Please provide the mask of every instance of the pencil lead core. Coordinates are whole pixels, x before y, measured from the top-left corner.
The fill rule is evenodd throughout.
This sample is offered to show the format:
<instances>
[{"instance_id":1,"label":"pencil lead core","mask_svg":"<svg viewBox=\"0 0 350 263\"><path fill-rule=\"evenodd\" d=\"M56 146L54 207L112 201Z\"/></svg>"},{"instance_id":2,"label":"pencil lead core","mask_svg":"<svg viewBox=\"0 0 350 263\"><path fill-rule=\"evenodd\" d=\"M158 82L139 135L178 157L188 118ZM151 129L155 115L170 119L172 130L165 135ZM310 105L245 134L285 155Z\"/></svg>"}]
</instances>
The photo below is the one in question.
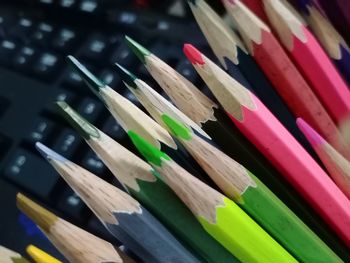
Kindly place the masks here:
<instances>
[{"instance_id":1,"label":"pencil lead core","mask_svg":"<svg viewBox=\"0 0 350 263\"><path fill-rule=\"evenodd\" d=\"M161 166L162 160L161 161L162 158L170 161L170 157L166 154L159 150L155 147L149 143L143 138L136 133L132 131L129 131L128 134L133 143L140 153L144 156L146 160L152 164L159 166Z\"/></svg>"},{"instance_id":2,"label":"pencil lead core","mask_svg":"<svg viewBox=\"0 0 350 263\"><path fill-rule=\"evenodd\" d=\"M137 89L137 86L135 82L137 78L135 75L128 70L121 66L120 64L116 63L116 68L119 74L119 75L124 83L125 83L129 86L135 89Z\"/></svg>"},{"instance_id":3,"label":"pencil lead core","mask_svg":"<svg viewBox=\"0 0 350 263\"><path fill-rule=\"evenodd\" d=\"M201 65L205 64L205 63L200 52L192 45L190 44L184 44L183 51L188 59L192 64L197 64Z\"/></svg>"},{"instance_id":4,"label":"pencil lead core","mask_svg":"<svg viewBox=\"0 0 350 263\"><path fill-rule=\"evenodd\" d=\"M161 116L163 121L175 136L185 140L187 140L191 139L191 130L190 130L185 126L181 123L172 118L168 115L165 114Z\"/></svg>"},{"instance_id":5,"label":"pencil lead core","mask_svg":"<svg viewBox=\"0 0 350 263\"><path fill-rule=\"evenodd\" d=\"M55 103L58 106L59 112L70 124L83 138L87 140L91 138L91 137L98 138L100 137L100 134L96 127L95 127L91 124L74 110L65 102L59 101Z\"/></svg>"},{"instance_id":6,"label":"pencil lead core","mask_svg":"<svg viewBox=\"0 0 350 263\"><path fill-rule=\"evenodd\" d=\"M50 230L51 226L55 224L55 223L58 219L58 217L33 201L22 194L18 192L16 199L17 207L33 221L42 229L46 232L50 232Z\"/></svg>"},{"instance_id":7,"label":"pencil lead core","mask_svg":"<svg viewBox=\"0 0 350 263\"><path fill-rule=\"evenodd\" d=\"M68 61L71 66L89 87L96 95L100 96L99 94L99 90L105 86L105 84L93 74L82 64L75 58L70 55L66 57Z\"/></svg>"},{"instance_id":8,"label":"pencil lead core","mask_svg":"<svg viewBox=\"0 0 350 263\"><path fill-rule=\"evenodd\" d=\"M129 47L134 53L142 62L144 65L145 63L145 57L150 55L152 53L149 51L141 45L128 36L125 36L125 38L126 42Z\"/></svg>"},{"instance_id":9,"label":"pencil lead core","mask_svg":"<svg viewBox=\"0 0 350 263\"><path fill-rule=\"evenodd\" d=\"M312 127L301 118L297 118L297 120L296 122L298 127L303 133L310 143L314 146L322 145L325 141Z\"/></svg>"},{"instance_id":10,"label":"pencil lead core","mask_svg":"<svg viewBox=\"0 0 350 263\"><path fill-rule=\"evenodd\" d=\"M46 160L51 161L49 160L54 160L62 162L66 162L67 160L66 158L52 150L40 142L36 142L35 145L36 148L39 152Z\"/></svg>"}]
</instances>

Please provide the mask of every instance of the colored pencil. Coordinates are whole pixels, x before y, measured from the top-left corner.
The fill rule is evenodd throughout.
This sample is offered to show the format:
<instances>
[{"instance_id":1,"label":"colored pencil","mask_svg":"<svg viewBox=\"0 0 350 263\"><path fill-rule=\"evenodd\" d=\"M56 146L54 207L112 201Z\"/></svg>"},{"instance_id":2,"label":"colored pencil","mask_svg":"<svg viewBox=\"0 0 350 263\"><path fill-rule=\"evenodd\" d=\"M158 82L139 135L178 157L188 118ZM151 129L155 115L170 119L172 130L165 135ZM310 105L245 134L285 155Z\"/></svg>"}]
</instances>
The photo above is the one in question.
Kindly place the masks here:
<instances>
[{"instance_id":1,"label":"colored pencil","mask_svg":"<svg viewBox=\"0 0 350 263\"><path fill-rule=\"evenodd\" d=\"M303 120L300 117L297 121L298 126L308 139L323 162L329 173L335 182L338 186L347 196L350 200L350 162L345 158L338 152L327 142L309 125Z\"/></svg>"},{"instance_id":2,"label":"colored pencil","mask_svg":"<svg viewBox=\"0 0 350 263\"><path fill-rule=\"evenodd\" d=\"M340 152L345 156L349 156L348 149L345 147L336 125L311 88L298 70L288 56L281 45L271 32L269 28L240 1L236 0L233 3L228 0L224 0L225 6L228 12L235 21L239 31L243 37L250 52L266 75L274 85L276 89L285 102L296 117L301 117L311 124Z\"/></svg>"},{"instance_id":3,"label":"colored pencil","mask_svg":"<svg viewBox=\"0 0 350 263\"><path fill-rule=\"evenodd\" d=\"M63 255L72 263L102 263L106 262L125 263L133 263L134 261L127 256L123 255L114 248L112 244L101 239L70 223L57 216L20 193L17 193L17 207L40 227L43 232Z\"/></svg>"},{"instance_id":4,"label":"colored pencil","mask_svg":"<svg viewBox=\"0 0 350 263\"><path fill-rule=\"evenodd\" d=\"M224 152L249 170L257 176L292 210L315 232L334 250L345 259L350 259L350 254L348 250L330 228L311 207L297 193L286 181L265 158L242 134L225 112L201 92L192 84L169 66L132 39L127 38L128 43L133 50L145 65L156 80L159 78L158 82L179 109L203 128L220 148ZM126 83L133 82L134 77L127 78L127 74L121 75ZM214 113L212 114L213 107L209 105L215 105ZM140 81L135 81L136 85L140 84ZM216 120L212 120L213 114ZM201 96L196 96L198 92ZM209 99L210 103L206 103Z\"/></svg>"},{"instance_id":5,"label":"colored pencil","mask_svg":"<svg viewBox=\"0 0 350 263\"><path fill-rule=\"evenodd\" d=\"M350 86L350 48L343 38L334 27L331 23L322 13L314 3L310 0L298 0L298 4L299 8L303 13L307 20L310 27L320 43L323 47L332 61L337 67L342 74L342 76L347 82Z\"/></svg>"},{"instance_id":6,"label":"colored pencil","mask_svg":"<svg viewBox=\"0 0 350 263\"><path fill-rule=\"evenodd\" d=\"M27 260L18 253L11 250L0 245L0 262L5 263L12 263L10 262L17 263L29 263L29 261Z\"/></svg>"},{"instance_id":7,"label":"colored pencil","mask_svg":"<svg viewBox=\"0 0 350 263\"><path fill-rule=\"evenodd\" d=\"M280 121L307 150L313 157L317 156L305 138L295 124L295 119L270 82L253 59L249 54L239 38L233 30L225 24L219 15L203 0L190 0L189 5L196 20L207 40L211 48L223 67L233 77L243 85L253 91Z\"/></svg>"},{"instance_id":8,"label":"colored pencil","mask_svg":"<svg viewBox=\"0 0 350 263\"><path fill-rule=\"evenodd\" d=\"M213 93L237 127L259 148L261 152L267 156L280 172L299 192L314 208L343 240L348 245L350 245L350 202L322 169L264 105L256 96L207 58L191 45L186 44L184 50L194 67Z\"/></svg>"},{"instance_id":9,"label":"colored pencil","mask_svg":"<svg viewBox=\"0 0 350 263\"><path fill-rule=\"evenodd\" d=\"M169 116L164 114L162 118L174 135L182 142L185 147L212 178L227 197L234 201L258 223L300 262L342 262L342 260L316 235L285 205L257 178L244 167L194 133L181 123Z\"/></svg>"},{"instance_id":10,"label":"colored pencil","mask_svg":"<svg viewBox=\"0 0 350 263\"><path fill-rule=\"evenodd\" d=\"M147 163L115 141L84 119L66 104L62 102L57 102L64 113L64 116L85 140L111 171L132 196L139 201L153 214L184 244L197 254L202 262L213 262L217 261L225 263L229 263L238 262L232 254L230 253L208 234L204 230L188 209L169 187L161 180L157 172Z\"/></svg>"},{"instance_id":11,"label":"colored pencil","mask_svg":"<svg viewBox=\"0 0 350 263\"><path fill-rule=\"evenodd\" d=\"M154 263L159 262L169 262L173 261L184 262L200 262L179 243L162 224L137 201L126 193L74 163L53 151L41 143L36 143L36 148L61 176L68 184L82 199L100 220L109 231L113 235L137 256L146 262Z\"/></svg>"},{"instance_id":12,"label":"colored pencil","mask_svg":"<svg viewBox=\"0 0 350 263\"><path fill-rule=\"evenodd\" d=\"M207 232L215 238L242 262L297 262L290 254L273 239L242 210L236 204L226 197L194 177L175 162L170 157L153 146L140 136L133 132L129 134L137 149L152 165L161 175L163 179L189 208L199 221Z\"/></svg>"},{"instance_id":13,"label":"colored pencil","mask_svg":"<svg viewBox=\"0 0 350 263\"><path fill-rule=\"evenodd\" d=\"M211 185L212 183L209 178L201 168L196 163L184 149L178 146L168 132L155 121L130 101L105 84L95 76L83 65L76 59L71 56L67 56L68 62L90 88L102 101L116 120L121 126L125 132L134 131L140 133L155 146L160 149L166 152L185 167L202 180Z\"/></svg>"},{"instance_id":14,"label":"colored pencil","mask_svg":"<svg viewBox=\"0 0 350 263\"><path fill-rule=\"evenodd\" d=\"M289 54L310 84L314 91L337 124L345 120L350 118L350 92L349 88L336 69L319 43L314 36L295 16L283 3L278 0L263 0L264 6L267 14L282 43Z\"/></svg>"},{"instance_id":15,"label":"colored pencil","mask_svg":"<svg viewBox=\"0 0 350 263\"><path fill-rule=\"evenodd\" d=\"M350 17L349 12L350 8L348 0L342 1L344 0L335 0L331 1L327 0L319 0L319 2L321 6L333 24L347 41L347 43L350 43L350 34L349 30L350 26Z\"/></svg>"},{"instance_id":16,"label":"colored pencil","mask_svg":"<svg viewBox=\"0 0 350 263\"><path fill-rule=\"evenodd\" d=\"M28 247L27 245L26 251L30 256L34 262L39 263L62 263L61 261L48 254L42 250L37 247L33 245L29 245Z\"/></svg>"}]
</instances>

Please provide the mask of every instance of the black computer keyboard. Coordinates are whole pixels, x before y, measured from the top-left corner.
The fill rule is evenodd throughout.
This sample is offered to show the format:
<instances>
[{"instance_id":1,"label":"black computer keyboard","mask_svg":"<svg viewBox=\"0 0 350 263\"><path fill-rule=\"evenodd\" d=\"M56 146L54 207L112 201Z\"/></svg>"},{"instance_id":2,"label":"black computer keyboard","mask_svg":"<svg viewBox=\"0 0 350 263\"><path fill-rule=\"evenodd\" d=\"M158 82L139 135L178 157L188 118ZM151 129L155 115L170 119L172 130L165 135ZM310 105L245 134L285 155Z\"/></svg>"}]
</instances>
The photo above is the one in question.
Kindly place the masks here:
<instances>
[{"instance_id":1,"label":"black computer keyboard","mask_svg":"<svg viewBox=\"0 0 350 263\"><path fill-rule=\"evenodd\" d=\"M0 243L22 253L29 242L37 245L60 257L57 253L23 215L15 209L15 195L19 190L39 201L64 218L118 245L117 241L111 237L83 203L48 164L41 158L34 148L34 143L39 140L56 151L112 183L118 183L95 154L91 151L79 136L56 114L53 102L59 100L65 100L87 119L122 144L132 149L131 144L124 131L114 120L103 105L89 90L76 73L69 69L65 60L66 55L72 54L80 60L93 72L113 88L139 105L135 98L124 86L113 68L113 64L117 62L129 69L151 85L157 87L138 60L127 47L123 41L124 33L129 35L142 43L193 82L202 86L193 69L182 53L182 46L185 41L195 44L203 49L208 50L206 43L191 16L178 17L167 14L174 1L135 1L59 0L35 0L31 1L10 1L0 4L0 212Z\"/></svg>"}]
</instances>

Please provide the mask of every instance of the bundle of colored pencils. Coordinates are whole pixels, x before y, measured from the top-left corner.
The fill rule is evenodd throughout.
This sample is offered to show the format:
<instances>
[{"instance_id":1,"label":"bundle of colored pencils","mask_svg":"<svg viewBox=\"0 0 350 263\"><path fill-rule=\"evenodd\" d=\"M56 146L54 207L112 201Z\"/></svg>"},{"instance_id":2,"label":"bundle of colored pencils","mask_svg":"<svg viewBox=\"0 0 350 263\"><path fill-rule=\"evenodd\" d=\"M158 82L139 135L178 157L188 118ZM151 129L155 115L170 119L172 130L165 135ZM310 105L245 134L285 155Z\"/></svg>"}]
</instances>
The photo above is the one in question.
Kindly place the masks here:
<instances>
[{"instance_id":1,"label":"bundle of colored pencils","mask_svg":"<svg viewBox=\"0 0 350 263\"><path fill-rule=\"evenodd\" d=\"M111 262L187 262L224 262L298 262L317 263L350 262L350 81L350 50L347 42L350 29L349 18L350 10L345 11L346 1L336 0L332 6L327 0L318 3L308 0L227 0L223 2L240 36L203 0L189 0L189 5L198 24L221 65L216 64L189 43L184 45L184 53L216 99L218 104L199 90L195 85L133 39L126 37L125 41L169 98L171 103L146 83L116 61L116 73L144 107L146 113L106 85L75 58L68 55L69 63L89 87L102 101L116 120L126 132L144 160L115 141L81 116L65 102L57 102L58 110L106 165L123 187L122 191L38 142L36 148L94 213L110 233L126 247L130 254L60 218L22 194L17 195L17 207L36 223L51 241L70 262L84 263ZM61 262L33 246L28 246L27 253L37 262ZM6 262L28 262L18 254L0 246L0 256L6 258Z\"/></svg>"}]
</instances>

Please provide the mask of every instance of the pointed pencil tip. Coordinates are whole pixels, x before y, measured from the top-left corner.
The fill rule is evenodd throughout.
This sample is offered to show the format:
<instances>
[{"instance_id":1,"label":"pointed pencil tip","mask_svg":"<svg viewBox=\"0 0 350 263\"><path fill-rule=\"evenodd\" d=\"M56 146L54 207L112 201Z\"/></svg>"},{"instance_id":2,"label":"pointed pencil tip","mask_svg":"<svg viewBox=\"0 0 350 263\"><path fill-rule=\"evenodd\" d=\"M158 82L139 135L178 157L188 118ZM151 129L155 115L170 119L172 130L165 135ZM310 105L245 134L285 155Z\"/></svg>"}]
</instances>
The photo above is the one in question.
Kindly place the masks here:
<instances>
[{"instance_id":1,"label":"pointed pencil tip","mask_svg":"<svg viewBox=\"0 0 350 263\"><path fill-rule=\"evenodd\" d=\"M16 201L17 207L42 229L46 232L50 232L50 230L51 226L55 224L55 223L58 219L58 217L33 201L22 194L18 192L16 199Z\"/></svg>"},{"instance_id":2,"label":"pointed pencil tip","mask_svg":"<svg viewBox=\"0 0 350 263\"><path fill-rule=\"evenodd\" d=\"M38 151L47 161L54 160L62 162L66 162L68 160L62 156L49 148L40 142L36 142L35 146Z\"/></svg>"},{"instance_id":3,"label":"pointed pencil tip","mask_svg":"<svg viewBox=\"0 0 350 263\"><path fill-rule=\"evenodd\" d=\"M97 128L90 123L84 118L80 115L66 103L64 102L59 101L55 103L58 106L59 112L70 124L83 138L87 140L91 138L91 137L98 138L100 137L100 134Z\"/></svg>"},{"instance_id":4,"label":"pointed pencil tip","mask_svg":"<svg viewBox=\"0 0 350 263\"><path fill-rule=\"evenodd\" d=\"M144 65L146 63L145 58L147 56L151 54L151 52L128 36L125 36L125 38L126 42L129 47L134 53L141 61Z\"/></svg>"},{"instance_id":5,"label":"pointed pencil tip","mask_svg":"<svg viewBox=\"0 0 350 263\"><path fill-rule=\"evenodd\" d=\"M138 78L135 75L120 65L121 64L116 63L116 68L119 74L119 75L124 83L125 83L129 86L135 89L137 89L137 84L136 86L135 80Z\"/></svg>"},{"instance_id":6,"label":"pointed pencil tip","mask_svg":"<svg viewBox=\"0 0 350 263\"><path fill-rule=\"evenodd\" d=\"M198 51L193 45L189 44L184 44L183 51L186 56L191 63L193 64L197 64L202 65L205 63L202 56L201 52Z\"/></svg>"},{"instance_id":7,"label":"pointed pencil tip","mask_svg":"<svg viewBox=\"0 0 350 263\"><path fill-rule=\"evenodd\" d=\"M190 130L185 126L181 123L170 117L169 115L165 114L161 116L164 123L170 130L174 135L175 136L182 139L187 140L191 139L191 130Z\"/></svg>"},{"instance_id":8,"label":"pointed pencil tip","mask_svg":"<svg viewBox=\"0 0 350 263\"><path fill-rule=\"evenodd\" d=\"M303 133L310 143L310 144L314 146L318 146L324 144L325 140L306 122L301 118L297 118L297 122L296 120L297 125L299 128Z\"/></svg>"},{"instance_id":9,"label":"pointed pencil tip","mask_svg":"<svg viewBox=\"0 0 350 263\"><path fill-rule=\"evenodd\" d=\"M60 261L48 254L42 250L33 245L29 245L26 249L27 254L36 262L39 263L49 263L47 262L54 263L61 263L61 261Z\"/></svg>"},{"instance_id":10,"label":"pointed pencil tip","mask_svg":"<svg viewBox=\"0 0 350 263\"><path fill-rule=\"evenodd\" d=\"M152 145L143 138L136 133L129 130L128 135L139 152L143 155L146 160L152 164L157 166L161 166L162 162L162 158L170 161L170 157Z\"/></svg>"},{"instance_id":11,"label":"pointed pencil tip","mask_svg":"<svg viewBox=\"0 0 350 263\"><path fill-rule=\"evenodd\" d=\"M99 94L99 90L105 86L106 85L93 74L73 56L70 55L66 57L69 64L77 73L89 87L92 91L98 95Z\"/></svg>"}]
</instances>

